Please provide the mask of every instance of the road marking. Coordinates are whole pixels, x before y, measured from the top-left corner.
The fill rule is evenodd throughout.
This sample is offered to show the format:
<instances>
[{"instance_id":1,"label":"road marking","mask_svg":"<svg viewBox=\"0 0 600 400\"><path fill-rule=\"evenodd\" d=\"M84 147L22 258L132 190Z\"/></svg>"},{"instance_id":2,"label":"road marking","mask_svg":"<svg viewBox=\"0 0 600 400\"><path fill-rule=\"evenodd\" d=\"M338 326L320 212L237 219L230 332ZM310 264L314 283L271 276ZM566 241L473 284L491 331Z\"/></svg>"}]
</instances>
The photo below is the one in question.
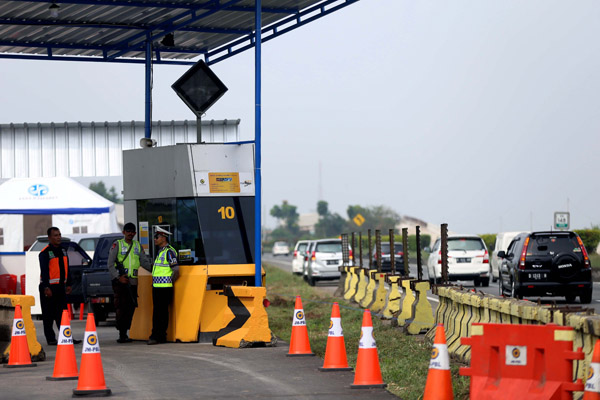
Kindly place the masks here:
<instances>
[{"instance_id":1,"label":"road marking","mask_svg":"<svg viewBox=\"0 0 600 400\"><path fill-rule=\"evenodd\" d=\"M430 301L438 302L439 304L439 299L428 296L427 295L427 299L432 300Z\"/></svg>"}]
</instances>

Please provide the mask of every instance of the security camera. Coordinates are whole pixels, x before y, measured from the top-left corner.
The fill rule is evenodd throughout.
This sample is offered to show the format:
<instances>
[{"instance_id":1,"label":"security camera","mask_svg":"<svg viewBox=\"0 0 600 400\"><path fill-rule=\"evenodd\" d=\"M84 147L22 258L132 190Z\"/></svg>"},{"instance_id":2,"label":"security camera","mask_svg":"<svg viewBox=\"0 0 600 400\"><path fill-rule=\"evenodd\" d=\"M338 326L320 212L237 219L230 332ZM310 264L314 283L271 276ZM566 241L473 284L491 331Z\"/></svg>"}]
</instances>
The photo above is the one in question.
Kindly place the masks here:
<instances>
[{"instance_id":1,"label":"security camera","mask_svg":"<svg viewBox=\"0 0 600 400\"><path fill-rule=\"evenodd\" d=\"M140 147L144 148L148 147L148 148L156 146L156 140L149 138L145 138L145 137L140 139Z\"/></svg>"}]
</instances>

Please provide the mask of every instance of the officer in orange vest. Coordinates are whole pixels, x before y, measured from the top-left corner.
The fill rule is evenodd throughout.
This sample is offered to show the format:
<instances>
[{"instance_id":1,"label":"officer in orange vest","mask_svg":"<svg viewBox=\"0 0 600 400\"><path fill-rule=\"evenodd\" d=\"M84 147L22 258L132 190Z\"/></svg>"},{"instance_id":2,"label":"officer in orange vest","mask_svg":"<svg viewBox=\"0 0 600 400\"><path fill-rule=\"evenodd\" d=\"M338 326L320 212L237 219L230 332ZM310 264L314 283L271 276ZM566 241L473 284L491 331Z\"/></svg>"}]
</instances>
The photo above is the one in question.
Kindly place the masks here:
<instances>
[{"instance_id":1,"label":"officer in orange vest","mask_svg":"<svg viewBox=\"0 0 600 400\"><path fill-rule=\"evenodd\" d=\"M48 345L56 345L57 341L53 325L55 322L59 330L63 308L67 309L66 295L71 292L71 278L68 267L69 265L67 254L67 250L61 246L61 241L62 237L59 229L55 227L51 227L47 231L49 243L39 254L39 260L41 273L39 289L43 320L44 332Z\"/></svg>"}]
</instances>

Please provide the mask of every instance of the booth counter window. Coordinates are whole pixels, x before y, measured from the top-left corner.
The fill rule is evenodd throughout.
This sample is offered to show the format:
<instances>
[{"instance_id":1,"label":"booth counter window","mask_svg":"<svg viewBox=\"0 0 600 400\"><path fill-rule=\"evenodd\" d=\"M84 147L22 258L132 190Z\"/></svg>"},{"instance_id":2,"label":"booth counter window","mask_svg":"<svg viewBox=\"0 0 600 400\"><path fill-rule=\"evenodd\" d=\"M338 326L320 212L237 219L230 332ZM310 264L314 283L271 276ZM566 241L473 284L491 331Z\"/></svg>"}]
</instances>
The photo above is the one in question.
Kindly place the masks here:
<instances>
[{"instance_id":1,"label":"booth counter window","mask_svg":"<svg viewBox=\"0 0 600 400\"><path fill-rule=\"evenodd\" d=\"M226 197L180 198L143 200L137 202L138 221L147 221L150 226L161 225L169 225L173 234L171 244L178 250L191 250L191 259L185 263L204 265L250 264L254 263L254 197Z\"/></svg>"},{"instance_id":2,"label":"booth counter window","mask_svg":"<svg viewBox=\"0 0 600 400\"><path fill-rule=\"evenodd\" d=\"M0 228L0 245L4 245L4 232L3 228Z\"/></svg>"}]
</instances>

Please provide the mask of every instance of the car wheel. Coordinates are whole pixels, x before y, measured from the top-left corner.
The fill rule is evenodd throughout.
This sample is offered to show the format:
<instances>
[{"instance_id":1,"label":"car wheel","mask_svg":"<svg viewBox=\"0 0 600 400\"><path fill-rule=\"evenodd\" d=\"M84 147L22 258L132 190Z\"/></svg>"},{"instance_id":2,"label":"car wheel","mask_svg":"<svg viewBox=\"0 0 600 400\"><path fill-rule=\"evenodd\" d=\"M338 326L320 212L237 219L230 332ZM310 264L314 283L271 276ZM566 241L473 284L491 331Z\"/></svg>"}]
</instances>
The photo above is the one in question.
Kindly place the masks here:
<instances>
[{"instance_id":1,"label":"car wheel","mask_svg":"<svg viewBox=\"0 0 600 400\"><path fill-rule=\"evenodd\" d=\"M592 301L592 289L588 290L583 294L582 293L579 297L582 304L590 304Z\"/></svg>"},{"instance_id":2,"label":"car wheel","mask_svg":"<svg viewBox=\"0 0 600 400\"><path fill-rule=\"evenodd\" d=\"M481 286L484 287L489 287L490 281L490 279L488 278L482 278L481 281Z\"/></svg>"},{"instance_id":3,"label":"car wheel","mask_svg":"<svg viewBox=\"0 0 600 400\"><path fill-rule=\"evenodd\" d=\"M98 322L103 322L107 319L107 314L104 308L101 304L92 304L91 306L95 321Z\"/></svg>"},{"instance_id":4,"label":"car wheel","mask_svg":"<svg viewBox=\"0 0 600 400\"><path fill-rule=\"evenodd\" d=\"M474 281L474 286L476 287L480 286L482 282L481 281L479 278L475 278Z\"/></svg>"},{"instance_id":5,"label":"car wheel","mask_svg":"<svg viewBox=\"0 0 600 400\"><path fill-rule=\"evenodd\" d=\"M315 286L316 282L314 278L311 276L310 276L306 279L308 279L308 284L311 286Z\"/></svg>"},{"instance_id":6,"label":"car wheel","mask_svg":"<svg viewBox=\"0 0 600 400\"><path fill-rule=\"evenodd\" d=\"M523 297L518 289L515 284L514 280L511 280L511 297L518 299L522 299Z\"/></svg>"}]
</instances>

